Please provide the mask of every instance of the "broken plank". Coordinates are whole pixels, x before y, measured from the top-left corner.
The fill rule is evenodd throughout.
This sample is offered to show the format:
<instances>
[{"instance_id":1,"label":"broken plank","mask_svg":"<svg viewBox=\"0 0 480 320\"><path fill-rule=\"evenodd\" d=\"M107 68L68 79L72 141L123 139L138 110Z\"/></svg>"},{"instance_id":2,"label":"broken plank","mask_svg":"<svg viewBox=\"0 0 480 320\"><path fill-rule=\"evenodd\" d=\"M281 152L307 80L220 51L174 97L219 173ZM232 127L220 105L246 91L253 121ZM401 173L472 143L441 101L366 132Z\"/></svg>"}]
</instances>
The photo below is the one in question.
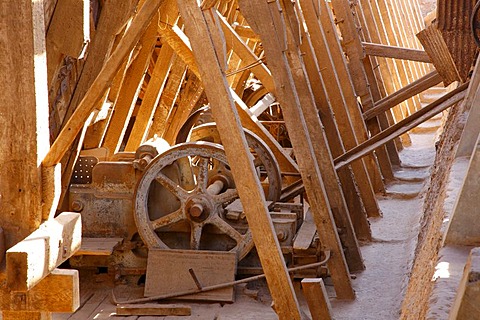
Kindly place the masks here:
<instances>
[{"instance_id":1,"label":"broken plank","mask_svg":"<svg viewBox=\"0 0 480 320\"><path fill-rule=\"evenodd\" d=\"M332 319L332 310L326 290L322 279L318 278L308 278L301 281L303 292L305 297L313 320L325 320Z\"/></svg>"},{"instance_id":2,"label":"broken plank","mask_svg":"<svg viewBox=\"0 0 480 320\"><path fill-rule=\"evenodd\" d=\"M191 316L191 307L186 305L172 304L162 304L150 303L148 304L136 304L118 305L116 311L116 315L121 315L125 316L129 315L146 316Z\"/></svg>"},{"instance_id":3,"label":"broken plank","mask_svg":"<svg viewBox=\"0 0 480 320\"><path fill-rule=\"evenodd\" d=\"M390 46L376 43L362 42L366 54L369 55L384 57L389 58L399 59L423 62L430 63L430 59L428 55L425 51L416 49L398 47L394 46Z\"/></svg>"},{"instance_id":4,"label":"broken plank","mask_svg":"<svg viewBox=\"0 0 480 320\"><path fill-rule=\"evenodd\" d=\"M411 83L392 94L380 100L375 104L374 108L368 110L364 112L363 117L367 120L371 119L390 109L404 101L442 82L443 78L439 74L438 72L434 70L430 73L419 79Z\"/></svg>"},{"instance_id":5,"label":"broken plank","mask_svg":"<svg viewBox=\"0 0 480 320\"><path fill-rule=\"evenodd\" d=\"M79 213L65 212L54 219L46 222L30 235L7 251L6 258L6 262L7 284L10 289L16 291L27 291L31 289L52 271L65 261L76 251L80 248L81 238L81 219Z\"/></svg>"},{"instance_id":6,"label":"broken plank","mask_svg":"<svg viewBox=\"0 0 480 320\"><path fill-rule=\"evenodd\" d=\"M468 82L459 87L427 106L421 109L415 113L378 134L365 142L350 150L341 156L335 159L335 167L338 169L364 156L379 146L384 144L405 133L427 120L447 109L456 103L460 102L466 95L466 90L468 86Z\"/></svg>"},{"instance_id":7,"label":"broken plank","mask_svg":"<svg viewBox=\"0 0 480 320\"><path fill-rule=\"evenodd\" d=\"M431 60L436 69L443 79L445 87L455 81L460 81L461 78L447 45L440 31L438 30L436 25L431 25L418 33L417 36Z\"/></svg>"}]
</instances>

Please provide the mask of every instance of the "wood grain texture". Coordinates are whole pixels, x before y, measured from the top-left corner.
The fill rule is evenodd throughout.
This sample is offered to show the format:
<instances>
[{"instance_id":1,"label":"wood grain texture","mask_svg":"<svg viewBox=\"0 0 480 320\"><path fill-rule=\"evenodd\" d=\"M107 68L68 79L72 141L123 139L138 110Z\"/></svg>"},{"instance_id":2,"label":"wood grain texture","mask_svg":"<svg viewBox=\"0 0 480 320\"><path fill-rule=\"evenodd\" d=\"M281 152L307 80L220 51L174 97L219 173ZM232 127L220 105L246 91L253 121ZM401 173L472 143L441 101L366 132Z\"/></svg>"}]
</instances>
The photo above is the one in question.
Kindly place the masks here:
<instances>
[{"instance_id":1,"label":"wood grain texture","mask_svg":"<svg viewBox=\"0 0 480 320\"><path fill-rule=\"evenodd\" d=\"M44 223L35 231L23 240L8 250L6 256L6 263L7 285L11 290L24 292L30 290L51 272L72 255L76 251L80 248L81 238L81 221L79 213L70 213L64 212L55 218Z\"/></svg>"},{"instance_id":2,"label":"wood grain texture","mask_svg":"<svg viewBox=\"0 0 480 320\"><path fill-rule=\"evenodd\" d=\"M223 35L214 10L202 12L194 0L177 0L181 14L185 20L185 26L201 73L201 77L211 106L213 115L217 122L217 127L228 158L241 200L244 205L247 219L256 247L274 302L276 311L281 318L297 319L301 318L299 306L287 271L266 205L262 189L251 160L245 138L225 75L226 70L222 69L222 62L226 57L222 55L222 48L215 47L215 39Z\"/></svg>"}]
</instances>

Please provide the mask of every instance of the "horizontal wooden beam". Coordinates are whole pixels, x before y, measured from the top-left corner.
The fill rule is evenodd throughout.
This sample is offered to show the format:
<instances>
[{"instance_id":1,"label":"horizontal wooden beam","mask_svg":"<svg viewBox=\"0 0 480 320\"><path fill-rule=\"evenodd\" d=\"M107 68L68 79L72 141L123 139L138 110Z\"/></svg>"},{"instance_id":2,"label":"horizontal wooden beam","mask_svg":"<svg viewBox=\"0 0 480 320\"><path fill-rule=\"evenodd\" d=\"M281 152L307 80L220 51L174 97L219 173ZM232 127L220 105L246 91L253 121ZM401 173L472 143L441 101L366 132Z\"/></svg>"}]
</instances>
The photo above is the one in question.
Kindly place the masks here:
<instances>
[{"instance_id":1,"label":"horizontal wooden beam","mask_svg":"<svg viewBox=\"0 0 480 320\"><path fill-rule=\"evenodd\" d=\"M144 32L149 25L164 0L153 0L151 1L146 1L132 21L129 28L115 50L105 64L95 80L92 84L82 100L56 139L43 161L43 165L47 167L59 163L83 127L86 121L110 85L117 72Z\"/></svg>"},{"instance_id":2,"label":"horizontal wooden beam","mask_svg":"<svg viewBox=\"0 0 480 320\"><path fill-rule=\"evenodd\" d=\"M364 48L367 55L378 56L382 57L398 59L415 61L429 63L431 62L429 57L427 53L423 50L414 49L401 47L391 46L380 44L365 42L361 42Z\"/></svg>"},{"instance_id":3,"label":"horizontal wooden beam","mask_svg":"<svg viewBox=\"0 0 480 320\"><path fill-rule=\"evenodd\" d=\"M468 82L459 87L432 103L392 126L348 151L334 160L336 170L347 165L356 160L370 153L379 147L401 135L448 108L454 104L462 100L466 95L466 90L468 86Z\"/></svg>"},{"instance_id":4,"label":"horizontal wooden beam","mask_svg":"<svg viewBox=\"0 0 480 320\"><path fill-rule=\"evenodd\" d=\"M439 75L437 71L432 71L432 72L411 83L392 94L380 100L375 104L374 108L367 110L363 115L364 119L367 120L371 119L392 108L406 100L442 82L443 78Z\"/></svg>"},{"instance_id":5,"label":"horizontal wooden beam","mask_svg":"<svg viewBox=\"0 0 480 320\"><path fill-rule=\"evenodd\" d=\"M51 272L75 253L80 248L81 242L81 217L79 213L64 212L54 219L46 222L26 238L8 250L6 254L6 263L7 285L10 290L24 292L30 290Z\"/></svg>"},{"instance_id":6,"label":"horizontal wooden beam","mask_svg":"<svg viewBox=\"0 0 480 320\"><path fill-rule=\"evenodd\" d=\"M9 292L5 290L0 291L1 296L0 301L1 305L0 307L3 312L16 312L25 311L69 313L74 312L80 307L79 278L78 270L59 269L55 269L33 289L27 292Z\"/></svg>"}]
</instances>

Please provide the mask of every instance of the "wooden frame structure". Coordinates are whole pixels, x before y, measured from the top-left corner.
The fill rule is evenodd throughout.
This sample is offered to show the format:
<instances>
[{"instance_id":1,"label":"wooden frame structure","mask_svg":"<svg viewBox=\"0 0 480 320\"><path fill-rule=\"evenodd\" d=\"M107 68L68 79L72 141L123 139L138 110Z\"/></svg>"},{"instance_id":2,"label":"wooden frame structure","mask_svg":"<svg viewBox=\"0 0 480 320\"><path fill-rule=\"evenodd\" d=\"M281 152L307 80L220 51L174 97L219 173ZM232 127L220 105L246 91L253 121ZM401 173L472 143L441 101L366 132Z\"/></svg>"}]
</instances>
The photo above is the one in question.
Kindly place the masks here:
<instances>
[{"instance_id":1,"label":"wooden frame structure","mask_svg":"<svg viewBox=\"0 0 480 320\"><path fill-rule=\"evenodd\" d=\"M3 92L1 145L9 153L3 153L0 164L9 163L0 173L1 181L8 181L2 189L0 224L6 235L6 287L2 287L4 319L49 318L49 312L59 311L54 302L49 310L21 306L8 302L18 294L33 296L39 286L67 281L71 287L71 308L77 305L78 274L52 271L78 249L73 238L62 242L70 248L34 280L20 249L23 240L44 222L45 229L64 216L54 213L61 212L72 170L81 149L105 147L111 156L120 151L133 151L148 138L156 134L173 144L189 115L201 105L209 103L227 154L257 249L278 314L281 318L300 319L301 314L247 147L242 127L252 130L271 148L287 181L296 184L307 197L322 247L332 253L328 265L338 299L355 299L349 272L365 269L357 239L371 240L368 218L382 216L374 194L386 191L383 182L394 179L392 166L400 164L398 153L403 143L393 139L402 134L403 141L409 141L403 120L421 109L417 94L444 79L424 64L436 59L425 53L413 35L423 28L416 0L361 0L353 7L348 0L317 1L261 0L215 1L177 0L103 0L90 44L85 12L100 9L87 7L88 0L69 0L72 12L53 0L37 1L21 0L21 27L8 20L0 23L11 25L1 57L9 57L20 46L24 55L1 59ZM252 79L262 84L254 104L268 92L280 106L295 158L291 157L258 118L262 114L247 103L246 83ZM75 30L67 47L60 22L67 13L78 17L64 30ZM63 226L71 234L78 224L77 217L71 217ZM3 11L13 10L11 0L1 4ZM22 67L23 76L12 81L8 76L18 72ZM23 282L19 282L16 273L20 269L25 270ZM20 29L23 36L18 44L15 38ZM5 92L16 92L20 102ZM381 139L393 130L395 137ZM53 242L45 250L55 251ZM19 122L24 135L18 136ZM8 175L16 173L15 183ZM351 159L339 166L338 161ZM387 21L398 21L398 27Z\"/></svg>"}]
</instances>

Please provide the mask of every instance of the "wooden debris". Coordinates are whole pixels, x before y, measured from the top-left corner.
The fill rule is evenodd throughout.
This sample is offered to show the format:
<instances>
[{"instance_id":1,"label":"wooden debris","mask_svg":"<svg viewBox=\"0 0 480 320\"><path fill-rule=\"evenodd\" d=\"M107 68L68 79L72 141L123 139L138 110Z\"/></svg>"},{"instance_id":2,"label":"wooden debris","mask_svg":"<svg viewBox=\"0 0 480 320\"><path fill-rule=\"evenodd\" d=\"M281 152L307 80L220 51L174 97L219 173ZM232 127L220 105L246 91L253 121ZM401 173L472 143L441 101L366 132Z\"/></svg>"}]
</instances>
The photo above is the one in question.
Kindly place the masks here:
<instances>
[{"instance_id":1,"label":"wooden debris","mask_svg":"<svg viewBox=\"0 0 480 320\"><path fill-rule=\"evenodd\" d=\"M116 315L128 316L132 315L141 316L191 316L191 307L189 306L177 304L160 304L151 303L142 305L138 304L134 304L118 305L116 309Z\"/></svg>"}]
</instances>

